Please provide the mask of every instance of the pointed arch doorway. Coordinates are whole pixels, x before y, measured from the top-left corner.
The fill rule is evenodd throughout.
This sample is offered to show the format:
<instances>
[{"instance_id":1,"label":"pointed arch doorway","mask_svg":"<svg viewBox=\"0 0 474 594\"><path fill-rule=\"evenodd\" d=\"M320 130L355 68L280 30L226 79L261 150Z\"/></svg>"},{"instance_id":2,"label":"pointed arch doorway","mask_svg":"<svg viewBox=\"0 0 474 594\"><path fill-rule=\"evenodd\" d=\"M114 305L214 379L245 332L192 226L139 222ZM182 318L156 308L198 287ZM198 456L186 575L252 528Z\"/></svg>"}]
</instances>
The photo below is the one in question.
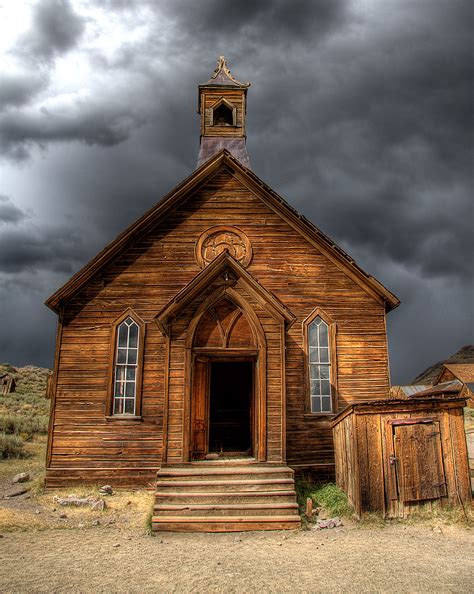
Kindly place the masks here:
<instances>
[{"instance_id":1,"label":"pointed arch doorway","mask_svg":"<svg viewBox=\"0 0 474 594\"><path fill-rule=\"evenodd\" d=\"M264 388L265 346L264 335L258 320L236 295L226 294L215 296L210 303L203 304L190 327L189 342L191 346L191 405L189 447L191 460L238 458L246 457L261 460L265 459L265 417Z\"/></svg>"}]
</instances>

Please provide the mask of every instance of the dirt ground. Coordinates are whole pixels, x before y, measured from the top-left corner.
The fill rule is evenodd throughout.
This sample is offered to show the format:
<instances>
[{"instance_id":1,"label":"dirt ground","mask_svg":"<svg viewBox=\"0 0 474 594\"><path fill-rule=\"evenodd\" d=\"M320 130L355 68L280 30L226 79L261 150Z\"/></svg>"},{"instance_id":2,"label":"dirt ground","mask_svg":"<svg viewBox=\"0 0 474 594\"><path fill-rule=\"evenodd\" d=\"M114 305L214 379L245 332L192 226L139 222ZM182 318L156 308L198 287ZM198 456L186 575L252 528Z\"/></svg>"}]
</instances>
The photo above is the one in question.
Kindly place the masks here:
<instances>
[{"instance_id":1,"label":"dirt ground","mask_svg":"<svg viewBox=\"0 0 474 594\"><path fill-rule=\"evenodd\" d=\"M55 495L98 495L97 488L86 487L43 493L40 488L45 440L40 439L28 445L32 455L27 460L7 460L0 463L0 593L45 592L256 592L474 592L474 530L446 517L430 517L420 521L357 524L344 519L344 526L330 530L285 531L221 534L194 534L162 533L150 537L146 521L152 507L153 491L117 492L105 499L108 507L103 511L93 511L87 508L62 508L54 499ZM12 475L22 471L30 471L33 480L28 483L30 491L21 496L8 499L2 498L11 486Z\"/></svg>"},{"instance_id":2,"label":"dirt ground","mask_svg":"<svg viewBox=\"0 0 474 594\"><path fill-rule=\"evenodd\" d=\"M0 591L5 592L256 592L472 592L474 581L474 542L471 530L444 527L439 534L428 527L393 525L382 529L346 527L325 531L309 531L226 534L189 534L167 533L152 537L135 530L105 528L4 533L0 541Z\"/></svg>"}]
</instances>

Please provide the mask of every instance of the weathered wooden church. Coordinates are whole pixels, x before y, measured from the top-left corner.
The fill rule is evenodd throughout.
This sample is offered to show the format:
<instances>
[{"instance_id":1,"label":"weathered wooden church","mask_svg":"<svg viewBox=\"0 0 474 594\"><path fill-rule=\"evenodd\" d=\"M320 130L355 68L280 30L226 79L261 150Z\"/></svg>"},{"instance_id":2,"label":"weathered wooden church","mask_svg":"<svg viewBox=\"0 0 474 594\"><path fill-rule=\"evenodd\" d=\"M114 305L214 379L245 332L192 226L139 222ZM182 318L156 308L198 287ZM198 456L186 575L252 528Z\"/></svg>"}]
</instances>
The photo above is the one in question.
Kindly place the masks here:
<instances>
[{"instance_id":1,"label":"weathered wooden church","mask_svg":"<svg viewBox=\"0 0 474 594\"><path fill-rule=\"evenodd\" d=\"M198 166L194 172L120 235L46 301L48 306L59 315L47 460L48 487L88 482L127 486L157 484L154 523L156 529L195 530L226 530L289 528L299 525L294 489L294 470L306 470L321 478L335 475L331 419L348 404L387 397L389 390L386 314L400 303L396 297L251 171L246 146L247 84L236 81L222 56L210 80L198 87L201 133Z\"/></svg>"}]
</instances>

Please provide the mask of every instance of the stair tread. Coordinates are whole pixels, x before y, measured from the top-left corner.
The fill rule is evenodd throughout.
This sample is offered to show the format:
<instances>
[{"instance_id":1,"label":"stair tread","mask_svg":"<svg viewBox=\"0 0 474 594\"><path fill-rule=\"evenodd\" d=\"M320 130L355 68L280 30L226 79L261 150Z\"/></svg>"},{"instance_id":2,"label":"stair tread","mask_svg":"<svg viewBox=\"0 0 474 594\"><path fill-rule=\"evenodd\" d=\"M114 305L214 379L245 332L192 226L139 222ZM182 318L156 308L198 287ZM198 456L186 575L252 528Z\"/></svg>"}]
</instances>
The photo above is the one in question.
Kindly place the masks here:
<instances>
[{"instance_id":1,"label":"stair tread","mask_svg":"<svg viewBox=\"0 0 474 594\"><path fill-rule=\"evenodd\" d=\"M152 516L152 523L226 523L269 522L300 522L299 515L262 516L261 516L256 515L254 516Z\"/></svg>"},{"instance_id":2,"label":"stair tread","mask_svg":"<svg viewBox=\"0 0 474 594\"><path fill-rule=\"evenodd\" d=\"M176 491L178 492L168 491L161 492L159 491L155 492L155 497L200 497L204 498L209 497L267 497L265 496L271 497L276 496L280 497L289 496L296 497L296 492L293 490L275 490L273 491L217 491L195 492L188 492Z\"/></svg>"},{"instance_id":3,"label":"stair tread","mask_svg":"<svg viewBox=\"0 0 474 594\"><path fill-rule=\"evenodd\" d=\"M158 479L157 484L157 488L161 485L166 486L170 486L174 485L179 486L196 486L203 485L207 486L227 484L228 485L236 485L240 484L244 485L273 484L294 484L294 480L291 478L283 478L281 479L252 479L230 480L226 479L222 480L182 481L171 481Z\"/></svg>"},{"instance_id":4,"label":"stair tread","mask_svg":"<svg viewBox=\"0 0 474 594\"><path fill-rule=\"evenodd\" d=\"M171 468L160 469L157 474L158 478L176 476L176 477L185 476L199 476L214 475L251 474L262 474L271 475L275 474L288 473L293 477L293 471L288 467L280 467L247 466L235 467L231 466L225 467L217 467L212 467Z\"/></svg>"},{"instance_id":5,"label":"stair tread","mask_svg":"<svg viewBox=\"0 0 474 594\"><path fill-rule=\"evenodd\" d=\"M286 502L288 503L256 503L250 504L244 503L208 504L199 504L191 503L187 504L183 503L179 504L157 504L154 506L154 510L170 511L177 510L175 511L188 509L191 510L212 510L235 509L255 510L262 509L297 509L298 505L295 503Z\"/></svg>"}]
</instances>

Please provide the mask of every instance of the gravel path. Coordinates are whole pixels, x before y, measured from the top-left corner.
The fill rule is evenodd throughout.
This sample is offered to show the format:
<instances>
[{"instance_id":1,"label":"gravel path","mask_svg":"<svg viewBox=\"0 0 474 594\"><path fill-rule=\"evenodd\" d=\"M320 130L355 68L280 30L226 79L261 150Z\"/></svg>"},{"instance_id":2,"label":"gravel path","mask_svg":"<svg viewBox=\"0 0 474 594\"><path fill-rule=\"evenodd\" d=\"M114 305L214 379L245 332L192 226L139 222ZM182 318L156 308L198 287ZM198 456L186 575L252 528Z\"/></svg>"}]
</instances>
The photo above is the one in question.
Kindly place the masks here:
<instances>
[{"instance_id":1,"label":"gravel path","mask_svg":"<svg viewBox=\"0 0 474 594\"><path fill-rule=\"evenodd\" d=\"M422 526L391 525L383 529L347 527L324 531L223 534L186 534L164 533L156 537L146 536L135 530L99 527L69 530L52 530L4 533L0 541L0 588L1 592L250 592L472 592L474 588L474 540L472 530L444 525L441 532Z\"/></svg>"}]
</instances>

